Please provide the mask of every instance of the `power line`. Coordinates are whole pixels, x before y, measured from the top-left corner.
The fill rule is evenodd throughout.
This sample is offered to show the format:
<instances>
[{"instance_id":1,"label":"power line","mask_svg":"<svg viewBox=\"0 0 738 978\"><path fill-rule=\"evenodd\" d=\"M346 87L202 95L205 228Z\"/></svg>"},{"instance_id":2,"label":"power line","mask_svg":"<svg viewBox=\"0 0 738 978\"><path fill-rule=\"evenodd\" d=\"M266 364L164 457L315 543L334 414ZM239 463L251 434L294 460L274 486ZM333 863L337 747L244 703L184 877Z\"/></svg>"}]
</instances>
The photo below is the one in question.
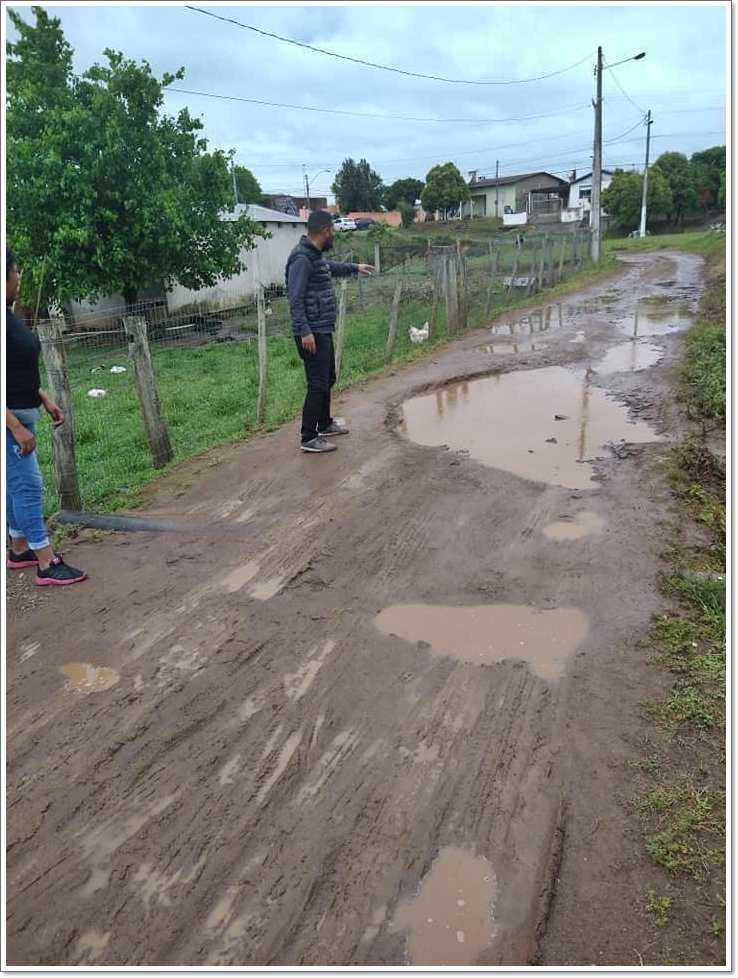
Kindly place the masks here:
<instances>
[{"instance_id":1,"label":"power line","mask_svg":"<svg viewBox=\"0 0 738 978\"><path fill-rule=\"evenodd\" d=\"M189 9L267 37L321 54L375 69L396 73L406 76L442 82L448 84L455 84L487 86L502 86L535 82L545 80L567 72L579 66L591 58L592 54L588 54L577 63L542 76L526 79L502 81L477 81L461 79L452 79L409 71L343 55L275 34L235 20L231 18L224 17L195 6L185 5L185 9Z\"/></svg>"},{"instance_id":2,"label":"power line","mask_svg":"<svg viewBox=\"0 0 738 978\"><path fill-rule=\"evenodd\" d=\"M424 123L452 124L456 123L471 124L499 124L551 118L590 108L587 104L563 108L553 113L542 113L525 116L496 119L477 119L456 117L449 119L443 119L423 117L411 117L394 114L366 113L317 107L274 102L238 96L224 95L169 87L165 91L185 94L207 98L236 101L266 106L341 115L360 118L383 119L402 121L412 121Z\"/></svg>"}]
</instances>

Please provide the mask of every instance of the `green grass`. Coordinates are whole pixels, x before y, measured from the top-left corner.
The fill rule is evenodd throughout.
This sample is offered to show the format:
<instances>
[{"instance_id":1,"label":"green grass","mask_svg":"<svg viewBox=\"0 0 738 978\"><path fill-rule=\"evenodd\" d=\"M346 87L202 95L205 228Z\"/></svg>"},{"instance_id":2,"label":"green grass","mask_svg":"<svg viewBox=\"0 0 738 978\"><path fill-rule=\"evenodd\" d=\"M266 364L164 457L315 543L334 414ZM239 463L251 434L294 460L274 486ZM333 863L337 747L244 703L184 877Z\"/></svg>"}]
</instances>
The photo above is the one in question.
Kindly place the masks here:
<instances>
[{"instance_id":1,"label":"green grass","mask_svg":"<svg viewBox=\"0 0 738 978\"><path fill-rule=\"evenodd\" d=\"M726 819L726 475L724 462L707 450L705 434L725 426L726 381L726 293L724 236L701 233L669 237L668 242L706 256L709 281L696 323L687 336L685 362L675 373L676 389L692 423L687 439L667 454L664 465L673 498L658 585L671 607L655 616L643 645L648 649L650 663L666 675L668 691L663 699L642 704L664 748L631 765L635 777L631 807L640 823L644 855L671 879L681 898L667 906L654 890L647 894L646 911L657 928L683 929L693 946L675 952L674 941L661 949L662 960L674 965L705 964L704 955L724 962ZM633 242L642 248L665 247L656 238Z\"/></svg>"}]
</instances>

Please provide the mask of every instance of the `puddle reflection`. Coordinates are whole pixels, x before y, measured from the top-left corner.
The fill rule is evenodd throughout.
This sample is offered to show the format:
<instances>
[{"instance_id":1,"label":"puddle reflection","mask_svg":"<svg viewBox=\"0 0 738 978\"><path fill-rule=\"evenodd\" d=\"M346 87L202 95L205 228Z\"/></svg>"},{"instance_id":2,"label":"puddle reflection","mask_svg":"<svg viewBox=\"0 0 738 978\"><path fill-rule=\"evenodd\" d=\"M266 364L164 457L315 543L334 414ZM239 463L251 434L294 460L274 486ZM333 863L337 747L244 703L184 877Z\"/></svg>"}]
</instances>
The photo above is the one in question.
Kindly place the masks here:
<instances>
[{"instance_id":1,"label":"puddle reflection","mask_svg":"<svg viewBox=\"0 0 738 978\"><path fill-rule=\"evenodd\" d=\"M402 406L403 418L398 430L412 441L423 446L466 450L477 461L524 478L574 489L597 488L590 460L597 457L606 444L619 442L652 442L661 440L646 423L629 420L627 408L590 383L590 374L552 367L537 370L503 374L458 383L406 401Z\"/></svg>"},{"instance_id":2,"label":"puddle reflection","mask_svg":"<svg viewBox=\"0 0 738 978\"><path fill-rule=\"evenodd\" d=\"M654 365L663 357L665 351L654 345L640 342L635 338L629 342L616 346L609 350L603 359L594 365L594 369L601 374L624 372L637 372Z\"/></svg>"},{"instance_id":3,"label":"puddle reflection","mask_svg":"<svg viewBox=\"0 0 738 978\"><path fill-rule=\"evenodd\" d=\"M623 325L622 330L635 338L639 336L662 335L675 330L687 329L692 323L693 317L689 307L683 303L667 298L652 297L639 300L631 323Z\"/></svg>"}]
</instances>

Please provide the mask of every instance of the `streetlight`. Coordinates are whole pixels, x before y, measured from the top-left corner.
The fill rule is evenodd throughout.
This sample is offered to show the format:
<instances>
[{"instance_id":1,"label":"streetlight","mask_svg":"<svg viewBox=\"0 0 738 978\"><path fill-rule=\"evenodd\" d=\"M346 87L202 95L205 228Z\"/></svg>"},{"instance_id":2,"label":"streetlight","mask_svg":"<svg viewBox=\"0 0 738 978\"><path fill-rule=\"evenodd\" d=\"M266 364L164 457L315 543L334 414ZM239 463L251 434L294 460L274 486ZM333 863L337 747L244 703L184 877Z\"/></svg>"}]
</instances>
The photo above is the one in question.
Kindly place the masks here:
<instances>
[{"instance_id":1,"label":"streetlight","mask_svg":"<svg viewBox=\"0 0 738 978\"><path fill-rule=\"evenodd\" d=\"M645 57L645 52L641 52L635 55L610 65L603 65L602 49L599 45L597 64L595 71L597 80L597 98L594 104L595 110L595 122L591 200L592 230L592 259L598 262L600 255L601 233L601 207L602 149L602 75L603 67L611 68L632 60L640 60Z\"/></svg>"},{"instance_id":2,"label":"streetlight","mask_svg":"<svg viewBox=\"0 0 738 978\"><path fill-rule=\"evenodd\" d=\"M330 167L319 171L309 180L308 179L304 164L303 165L303 175L305 183L306 197L307 209L309 213L311 209L310 204L310 186L319 175L323 173L331 173Z\"/></svg>"},{"instance_id":3,"label":"streetlight","mask_svg":"<svg viewBox=\"0 0 738 978\"><path fill-rule=\"evenodd\" d=\"M650 127L652 124L651 113L649 109L646 119L647 133L645 163L643 185L640 228L640 237L644 238L646 233L647 188L650 138Z\"/></svg>"}]
</instances>

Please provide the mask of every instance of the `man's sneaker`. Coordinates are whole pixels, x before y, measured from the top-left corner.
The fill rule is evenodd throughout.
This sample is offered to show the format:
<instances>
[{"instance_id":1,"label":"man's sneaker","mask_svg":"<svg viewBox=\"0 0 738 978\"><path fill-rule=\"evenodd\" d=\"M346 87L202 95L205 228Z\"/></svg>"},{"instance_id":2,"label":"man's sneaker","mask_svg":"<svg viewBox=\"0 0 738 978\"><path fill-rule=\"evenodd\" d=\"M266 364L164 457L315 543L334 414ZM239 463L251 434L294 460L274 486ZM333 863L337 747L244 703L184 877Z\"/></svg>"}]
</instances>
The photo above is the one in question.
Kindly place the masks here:
<instances>
[{"instance_id":1,"label":"man's sneaker","mask_svg":"<svg viewBox=\"0 0 738 978\"><path fill-rule=\"evenodd\" d=\"M322 429L318 427L318 433L320 437L326 436L347 434L349 432L349 428L333 420L328 427Z\"/></svg>"},{"instance_id":2,"label":"man's sneaker","mask_svg":"<svg viewBox=\"0 0 738 978\"><path fill-rule=\"evenodd\" d=\"M318 436L309 441L301 443L300 447L302 451L316 453L323 453L335 450L337 446L324 440L322 437Z\"/></svg>"},{"instance_id":3,"label":"man's sneaker","mask_svg":"<svg viewBox=\"0 0 738 978\"><path fill-rule=\"evenodd\" d=\"M86 579L87 575L86 573L70 566L65 563L61 556L56 555L52 560L48 568L44 570L38 569L35 580L37 585L43 586L48 585L54 585L61 586L70 585Z\"/></svg>"},{"instance_id":4,"label":"man's sneaker","mask_svg":"<svg viewBox=\"0 0 738 978\"><path fill-rule=\"evenodd\" d=\"M8 555L6 562L6 567L11 568L18 569L30 567L34 567L38 565L38 559L32 549L26 549L22 554L16 554L11 550Z\"/></svg>"}]
</instances>

